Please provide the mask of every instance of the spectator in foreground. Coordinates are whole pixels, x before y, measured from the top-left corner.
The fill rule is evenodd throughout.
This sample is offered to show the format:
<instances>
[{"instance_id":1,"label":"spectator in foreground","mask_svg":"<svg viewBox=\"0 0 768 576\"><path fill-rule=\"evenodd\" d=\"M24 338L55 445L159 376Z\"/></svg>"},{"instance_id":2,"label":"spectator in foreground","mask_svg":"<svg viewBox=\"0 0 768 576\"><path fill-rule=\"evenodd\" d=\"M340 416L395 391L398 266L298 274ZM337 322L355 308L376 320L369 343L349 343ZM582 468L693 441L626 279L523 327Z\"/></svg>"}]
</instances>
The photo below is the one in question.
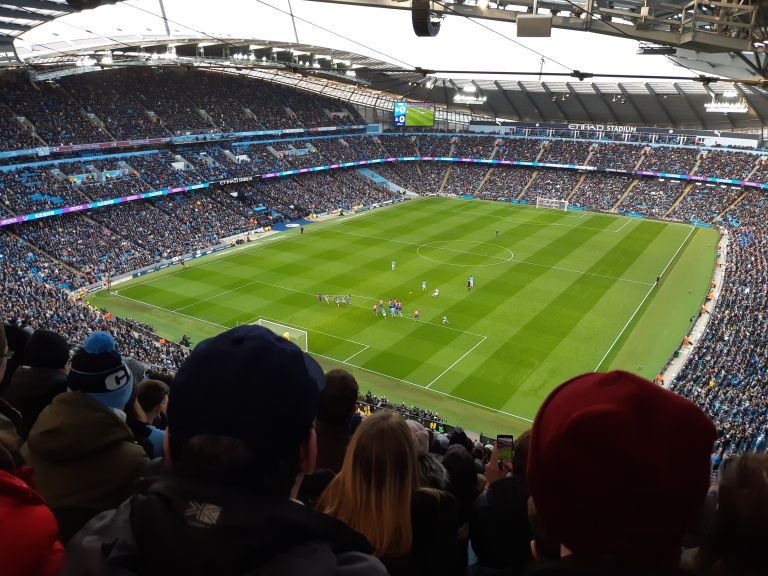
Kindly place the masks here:
<instances>
[{"instance_id":1,"label":"spectator in foreground","mask_svg":"<svg viewBox=\"0 0 768 576\"><path fill-rule=\"evenodd\" d=\"M74 355L67 381L70 391L59 395L41 413L31 431L27 442L22 448L23 457L34 470L36 484L59 522L60 538L64 543L97 513L116 507L135 491L134 484L141 474L148 459L140 446L133 442L133 434L125 422L125 414L121 411L132 393L132 375L116 349L112 336L104 332L93 332Z\"/></svg>"},{"instance_id":2,"label":"spectator in foreground","mask_svg":"<svg viewBox=\"0 0 768 576\"><path fill-rule=\"evenodd\" d=\"M0 543L0 567L4 576L52 576L57 573L64 551L58 539L58 528L55 518L34 486L31 468L23 466L23 459L19 451L22 440L16 433L12 424L5 416L0 416ZM0 341L0 349L5 344Z\"/></svg>"},{"instance_id":3,"label":"spectator in foreground","mask_svg":"<svg viewBox=\"0 0 768 576\"><path fill-rule=\"evenodd\" d=\"M51 403L56 396L67 391L67 374L69 370L70 348L66 339L55 332L40 329L35 331L29 339L24 351L24 364L15 371L8 388L2 397L21 413L22 421L18 433L25 440L42 410Z\"/></svg>"},{"instance_id":4,"label":"spectator in foreground","mask_svg":"<svg viewBox=\"0 0 768 576\"><path fill-rule=\"evenodd\" d=\"M156 428L153 424L164 410L167 403L169 388L165 383L158 380L143 380L137 385L125 411L127 416L126 422L133 432L135 439L144 449L150 459L163 457L165 452L163 447L165 434L164 430Z\"/></svg>"},{"instance_id":5,"label":"spectator in foreground","mask_svg":"<svg viewBox=\"0 0 768 576\"><path fill-rule=\"evenodd\" d=\"M3 394L10 384L11 379L17 368L23 364L23 357L25 348L31 334L30 330L21 327L13 324L4 323L0 323L0 330L4 330L8 349L7 354L10 355L5 364L5 371L0 380L0 395Z\"/></svg>"},{"instance_id":6,"label":"spectator in foreground","mask_svg":"<svg viewBox=\"0 0 768 576\"><path fill-rule=\"evenodd\" d=\"M630 373L616 371L608 373L589 373L570 380L553 391L539 410L533 425L528 459L527 480L542 525L573 555L558 566L544 565L534 570L535 574L676 574L683 537L696 521L710 484L710 454L717 434L711 420L693 403Z\"/></svg>"},{"instance_id":7,"label":"spectator in foreground","mask_svg":"<svg viewBox=\"0 0 768 576\"><path fill-rule=\"evenodd\" d=\"M344 370L338 369L328 372L325 376L325 389L321 392L319 407L315 425L317 437L317 469L328 469L337 474L341 469L351 436L348 420L356 411L356 404L359 391L358 383L350 373Z\"/></svg>"},{"instance_id":8,"label":"spectator in foreground","mask_svg":"<svg viewBox=\"0 0 768 576\"><path fill-rule=\"evenodd\" d=\"M375 548L375 555L383 561L392 576L420 574L430 571L445 573L445 563L452 563L444 548L450 549L456 536L457 524L451 496L432 490L420 490L417 461L410 429L400 415L381 411L369 417L362 423L352 439L341 471L330 484L317 503L317 509L344 522L366 536ZM443 549L435 547L435 542L441 542ZM460 568L463 574L466 561ZM451 569L456 571L456 562Z\"/></svg>"},{"instance_id":9,"label":"spectator in foreground","mask_svg":"<svg viewBox=\"0 0 768 576\"><path fill-rule=\"evenodd\" d=\"M746 454L724 460L720 469L717 498L718 502L713 525L706 536L696 555L696 572L701 576L755 576L768 574L768 558L763 550L768 533L768 454Z\"/></svg>"},{"instance_id":10,"label":"spectator in foreground","mask_svg":"<svg viewBox=\"0 0 768 576\"><path fill-rule=\"evenodd\" d=\"M169 426L166 435L166 458L171 461L172 473L147 480L140 492L118 507L97 516L70 542L62 572L63 576L87 574L143 575L168 574L233 576L245 574L276 575L333 574L382 576L387 573L379 561L366 553L374 551L366 539L343 523L310 510L294 500L303 476L313 470L317 448L313 424L325 378L319 365L295 345L263 327L242 325L198 344L176 375L168 407ZM280 449L265 439L265 431L280 431ZM292 406L290 422L275 406Z\"/></svg>"},{"instance_id":11,"label":"spectator in foreground","mask_svg":"<svg viewBox=\"0 0 768 576\"><path fill-rule=\"evenodd\" d=\"M533 537L529 521L528 490L525 477L530 431L526 431L514 442L514 450L511 462L499 463L498 448L494 446L490 461L486 468L488 484L486 491L479 495L474 503L470 517L469 528L472 549L477 557L478 563L470 567L468 574L472 576L513 575L522 574L533 559L532 541Z\"/></svg>"}]
</instances>

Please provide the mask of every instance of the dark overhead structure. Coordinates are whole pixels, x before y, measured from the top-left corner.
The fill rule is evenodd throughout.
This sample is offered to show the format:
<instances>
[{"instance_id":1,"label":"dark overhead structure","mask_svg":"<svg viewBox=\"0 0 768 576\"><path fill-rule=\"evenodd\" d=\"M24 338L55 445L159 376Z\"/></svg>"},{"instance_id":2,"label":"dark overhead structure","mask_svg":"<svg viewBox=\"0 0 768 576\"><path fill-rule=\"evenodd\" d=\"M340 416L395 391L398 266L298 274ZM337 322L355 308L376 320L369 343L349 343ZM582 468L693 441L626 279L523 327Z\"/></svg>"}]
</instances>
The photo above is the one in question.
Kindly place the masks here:
<instances>
[{"instance_id":1,"label":"dark overhead structure","mask_svg":"<svg viewBox=\"0 0 768 576\"><path fill-rule=\"evenodd\" d=\"M59 17L87 9L91 9L106 4L115 4L121 0L0 0L0 66L18 63L15 51L14 40L20 35L43 23L52 21Z\"/></svg>"},{"instance_id":2,"label":"dark overhead structure","mask_svg":"<svg viewBox=\"0 0 768 576\"><path fill-rule=\"evenodd\" d=\"M216 44L208 38L152 36L121 36L118 42L104 38L73 41L68 53L30 51L20 47L19 53L38 80L55 80L58 76L132 66L151 67L169 66L185 69L200 69L247 75L301 89L313 91L377 109L381 121L390 118L393 100L436 102L439 108L448 111L457 122L496 119L533 122L567 122L598 125L627 125L719 130L743 129L761 131L768 118L768 93L759 86L719 82L706 85L700 82L581 80L577 76L542 82L532 80L476 78L472 80L451 79L434 76L430 71L394 69L389 63L359 54L312 45L249 39L231 39ZM704 106L714 101L746 103L747 112L710 112Z\"/></svg>"},{"instance_id":3,"label":"dark overhead structure","mask_svg":"<svg viewBox=\"0 0 768 576\"><path fill-rule=\"evenodd\" d=\"M412 0L412 7L411 9L413 30L417 36L424 37L433 37L438 35L441 23L438 16L433 13L430 0Z\"/></svg>"}]
</instances>

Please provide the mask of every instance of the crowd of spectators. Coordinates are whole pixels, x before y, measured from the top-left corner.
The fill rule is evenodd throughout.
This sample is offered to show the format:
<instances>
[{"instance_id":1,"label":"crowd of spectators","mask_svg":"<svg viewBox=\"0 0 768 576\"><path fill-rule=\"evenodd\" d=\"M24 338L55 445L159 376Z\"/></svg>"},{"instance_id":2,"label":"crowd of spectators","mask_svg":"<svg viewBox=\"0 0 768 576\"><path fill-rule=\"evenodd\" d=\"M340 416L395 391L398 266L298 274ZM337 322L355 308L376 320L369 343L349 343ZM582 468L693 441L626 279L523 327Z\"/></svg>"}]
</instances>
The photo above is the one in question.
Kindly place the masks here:
<instances>
[{"instance_id":1,"label":"crowd of spectators","mask_svg":"<svg viewBox=\"0 0 768 576\"><path fill-rule=\"evenodd\" d=\"M529 201L533 201L538 197L556 198L565 199L570 195L578 183L583 174L575 171L567 171L551 169L540 169L536 177L531 182L526 191L524 198Z\"/></svg>"},{"instance_id":2,"label":"crowd of spectators","mask_svg":"<svg viewBox=\"0 0 768 576\"><path fill-rule=\"evenodd\" d=\"M18 75L15 82L5 82L0 89L0 99L12 109L15 116L26 118L35 128L36 133L50 146L62 145L80 142L101 142L110 140L109 136L91 120L74 100L57 84L46 82L32 84L26 76Z\"/></svg>"},{"instance_id":3,"label":"crowd of spectators","mask_svg":"<svg viewBox=\"0 0 768 576\"><path fill-rule=\"evenodd\" d=\"M459 163L452 163L450 166L450 172L443 188L443 193L447 194L464 195L474 195L489 169L488 165L478 165Z\"/></svg>"},{"instance_id":4,"label":"crowd of spectators","mask_svg":"<svg viewBox=\"0 0 768 576\"><path fill-rule=\"evenodd\" d=\"M675 219L687 220L700 219L707 222L712 221L718 216L742 194L741 188L722 185L706 186L699 184L692 186L685 195L669 214L668 217Z\"/></svg>"},{"instance_id":5,"label":"crowd of spectators","mask_svg":"<svg viewBox=\"0 0 768 576\"><path fill-rule=\"evenodd\" d=\"M159 117L162 125L174 135L181 135L185 132L190 131L203 133L215 131L215 126L209 118L201 114L198 103L191 100L181 91L177 87L173 81L175 76L182 73L181 71L158 68L128 68L125 73L126 87L130 94L134 94L143 108Z\"/></svg>"},{"instance_id":6,"label":"crowd of spectators","mask_svg":"<svg viewBox=\"0 0 768 576\"><path fill-rule=\"evenodd\" d=\"M22 240L0 231L1 319L15 328L54 331L76 347L65 386L29 429L17 428L19 416L3 407L0 425L0 483L23 491L24 505L48 514L35 524L43 552L16 545L4 545L0 558L18 557L50 567L33 573L59 574L105 573L118 563L125 574L240 574L257 568L266 574L334 573L402 576L433 571L449 576L590 574L674 575L685 569L699 576L738 576L766 572L760 544L768 534L764 506L767 459L768 351L765 304L768 293L768 231L763 193L750 192L730 209L723 222L729 237L721 295L704 333L668 391L627 373L587 374L561 385L546 399L529 432L516 439L511 459L500 462L495 448L473 443L462 429L439 434L401 416L438 421L437 413L400 402L397 417L383 409L363 418L354 407L359 390L350 374L328 373L288 341L254 326L241 326L198 345L189 357L177 346L156 341L149 326L119 322L66 292L116 273L183 253L253 226L256 202L287 218L325 209L380 201L394 196L351 168L241 184L221 191L172 195L89 212L88 217L67 215L12 227ZM412 162L380 165L411 187L437 192L451 167L445 189L468 186L488 171L488 166ZM659 216L667 214L687 184L640 178L617 209ZM729 188L694 186L669 216L709 221L743 193ZM632 182L630 177L588 174L573 198L586 207L609 209ZM510 197L530 180L533 169L495 166L479 192L486 198ZM543 169L531 185L529 195L566 196L575 186L581 174ZM129 360L179 371L169 389L141 382L145 365L133 374ZM164 172L175 159L164 151L156 163L137 154L128 163L143 176ZM280 430L280 450L265 446L265 431ZM0 377L9 363L5 335L0 335ZM15 193L24 174L40 175L25 168L4 185ZM38 493L19 467L23 460L34 468ZM621 151L598 157L597 162L625 162ZM559 163L571 163L588 149L572 149ZM326 462L331 449L337 463L313 472L315 462ZM718 490L708 493L712 469L718 473ZM9 430L29 431L25 447ZM167 443L151 441L168 426ZM170 452L145 467L164 445ZM3 516L0 530L19 529ZM137 495L132 481L146 475ZM162 392L151 402L144 388ZM653 426L636 426L653 413ZM687 152L669 162L684 165ZM88 165L70 166L67 175ZM334 145L327 154L346 152ZM109 185L131 185L130 178Z\"/></svg>"},{"instance_id":7,"label":"crowd of spectators","mask_svg":"<svg viewBox=\"0 0 768 576\"><path fill-rule=\"evenodd\" d=\"M732 151L728 152L720 150L714 150L710 149L704 152L696 172L697 175L717 178L725 178L739 180L747 180L747 176L755 169L758 158L756 155L742 152Z\"/></svg>"},{"instance_id":8,"label":"crowd of spectators","mask_svg":"<svg viewBox=\"0 0 768 576\"><path fill-rule=\"evenodd\" d=\"M688 174L693 170L699 156L699 150L695 148L691 148L660 146L655 146L645 151L645 156L639 170L661 173Z\"/></svg>"},{"instance_id":9,"label":"crowd of spectators","mask_svg":"<svg viewBox=\"0 0 768 576\"><path fill-rule=\"evenodd\" d=\"M591 150L595 145L590 142L583 142L571 140L559 140L553 139L545 143L544 150L538 162L547 163L552 163L574 165L584 165Z\"/></svg>"},{"instance_id":10,"label":"crowd of spectators","mask_svg":"<svg viewBox=\"0 0 768 576\"><path fill-rule=\"evenodd\" d=\"M39 147L42 143L33 136L31 131L27 126L23 125L10 115L4 108L0 107L0 133L2 136L0 139L0 151L5 151L23 149L30 149Z\"/></svg>"},{"instance_id":11,"label":"crowd of spectators","mask_svg":"<svg viewBox=\"0 0 768 576\"><path fill-rule=\"evenodd\" d=\"M494 159L502 160L534 162L541 152L543 140L528 138L518 138L512 139L506 138L501 140L497 147L497 150Z\"/></svg>"},{"instance_id":12,"label":"crowd of spectators","mask_svg":"<svg viewBox=\"0 0 768 576\"><path fill-rule=\"evenodd\" d=\"M104 124L110 135L119 140L132 140L167 137L171 135L160 123L157 116L151 117L133 96L133 92L124 83L124 72L120 70L106 70L96 74L87 74L66 76L60 79L61 85L77 98L87 112L95 114Z\"/></svg>"},{"instance_id":13,"label":"crowd of spectators","mask_svg":"<svg viewBox=\"0 0 768 576\"><path fill-rule=\"evenodd\" d=\"M75 205L82 202L86 199L65 181L59 178L43 167L30 167L11 169L0 173L0 202L11 211L21 215L56 208Z\"/></svg>"},{"instance_id":14,"label":"crowd of spectators","mask_svg":"<svg viewBox=\"0 0 768 576\"><path fill-rule=\"evenodd\" d=\"M416 148L416 137L412 136L407 136L391 135L385 134L380 137L379 140L388 157L414 157L419 155Z\"/></svg>"},{"instance_id":15,"label":"crowd of spectators","mask_svg":"<svg viewBox=\"0 0 768 576\"><path fill-rule=\"evenodd\" d=\"M92 274L80 274L10 235L0 231L0 284L3 288L2 306L0 310L0 320L27 330L49 330L59 333L74 345L81 342L93 331L106 330L110 332L124 351L138 360L159 368L176 369L186 356L179 348L169 344L161 344L157 341L132 332L87 304L86 299L74 298L70 292L91 282L96 282Z\"/></svg>"},{"instance_id":16,"label":"crowd of spectators","mask_svg":"<svg viewBox=\"0 0 768 576\"><path fill-rule=\"evenodd\" d=\"M633 170L640 159L642 146L615 143L601 142L593 152L589 165L601 168L608 168L628 170Z\"/></svg>"},{"instance_id":17,"label":"crowd of spectators","mask_svg":"<svg viewBox=\"0 0 768 576\"><path fill-rule=\"evenodd\" d=\"M768 400L765 378L768 370L767 338L764 303L768 294L768 228L763 214L766 204L761 193L751 192L729 211L727 222L735 224L729 227L728 250L719 301L703 333L694 344L693 351L670 388L695 402L714 420L719 432L713 453L713 465L716 472L726 457L753 451L763 454L766 449L766 408Z\"/></svg>"},{"instance_id":18,"label":"crowd of spectators","mask_svg":"<svg viewBox=\"0 0 768 576\"><path fill-rule=\"evenodd\" d=\"M453 137L449 136L439 136L431 134L417 136L416 143L419 152L419 156L428 157L451 157L450 153L453 147Z\"/></svg>"},{"instance_id":19,"label":"crowd of spectators","mask_svg":"<svg viewBox=\"0 0 768 576\"><path fill-rule=\"evenodd\" d=\"M631 212L646 216L663 217L670 209L683 192L685 187L685 182L676 180L668 181L659 181L655 179L639 179L616 209L623 212Z\"/></svg>"},{"instance_id":20,"label":"crowd of spectators","mask_svg":"<svg viewBox=\"0 0 768 576\"><path fill-rule=\"evenodd\" d=\"M26 241L60 261L82 273L92 273L98 276L122 274L152 264L153 258L149 252L134 244L98 223L78 215L74 214L52 219L42 219L15 226L13 231Z\"/></svg>"},{"instance_id":21,"label":"crowd of spectators","mask_svg":"<svg viewBox=\"0 0 768 576\"><path fill-rule=\"evenodd\" d=\"M233 76L227 76L221 80L228 92L234 96L246 109L250 110L264 130L280 130L303 127L300 122L294 115L289 115L284 104L277 99L269 89L267 83L259 80L245 79Z\"/></svg>"},{"instance_id":22,"label":"crowd of spectators","mask_svg":"<svg viewBox=\"0 0 768 576\"><path fill-rule=\"evenodd\" d=\"M501 198L512 199L517 198L531 179L535 172L533 169L521 167L500 165L495 165L492 170L479 190L479 197L491 200L497 200Z\"/></svg>"},{"instance_id":23,"label":"crowd of spectators","mask_svg":"<svg viewBox=\"0 0 768 576\"><path fill-rule=\"evenodd\" d=\"M454 145L453 156L460 158L490 158L495 147L496 141L492 138L481 136L457 136L454 140Z\"/></svg>"},{"instance_id":24,"label":"crowd of spectators","mask_svg":"<svg viewBox=\"0 0 768 576\"><path fill-rule=\"evenodd\" d=\"M586 177L580 184L569 203L602 211L611 211L633 181L632 176L625 176L587 173Z\"/></svg>"}]
</instances>

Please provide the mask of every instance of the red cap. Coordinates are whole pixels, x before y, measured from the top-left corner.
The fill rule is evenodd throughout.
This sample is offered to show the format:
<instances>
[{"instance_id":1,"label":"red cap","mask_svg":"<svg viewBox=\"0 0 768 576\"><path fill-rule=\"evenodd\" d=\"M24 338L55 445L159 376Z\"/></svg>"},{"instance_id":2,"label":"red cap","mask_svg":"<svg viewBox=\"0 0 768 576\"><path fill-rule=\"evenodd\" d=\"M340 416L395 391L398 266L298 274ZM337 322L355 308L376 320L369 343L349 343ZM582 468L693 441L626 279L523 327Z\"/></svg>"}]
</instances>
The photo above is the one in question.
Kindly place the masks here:
<instances>
[{"instance_id":1,"label":"red cap","mask_svg":"<svg viewBox=\"0 0 768 576\"><path fill-rule=\"evenodd\" d=\"M717 433L711 420L693 403L659 386L630 373L616 371L608 373L587 373L562 384L549 395L536 416L532 430L527 477L538 514L547 530L578 557L595 559L608 557L648 565L675 565L679 559L682 538L695 521L710 485L710 455Z\"/></svg>"}]
</instances>

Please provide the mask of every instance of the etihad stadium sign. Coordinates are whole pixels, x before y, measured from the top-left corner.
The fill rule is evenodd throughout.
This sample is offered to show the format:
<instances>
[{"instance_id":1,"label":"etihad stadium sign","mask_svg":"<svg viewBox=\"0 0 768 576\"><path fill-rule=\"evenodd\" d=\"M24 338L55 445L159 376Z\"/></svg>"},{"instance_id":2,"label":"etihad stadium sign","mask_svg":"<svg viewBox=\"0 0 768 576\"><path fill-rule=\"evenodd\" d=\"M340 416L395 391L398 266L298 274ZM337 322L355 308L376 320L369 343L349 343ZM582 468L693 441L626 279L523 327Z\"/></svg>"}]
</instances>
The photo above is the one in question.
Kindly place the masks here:
<instances>
[{"instance_id":1,"label":"etihad stadium sign","mask_svg":"<svg viewBox=\"0 0 768 576\"><path fill-rule=\"evenodd\" d=\"M594 124L574 124L568 124L568 128L572 130L585 130L605 132L614 132L635 133L638 129L633 126L626 126Z\"/></svg>"}]
</instances>

